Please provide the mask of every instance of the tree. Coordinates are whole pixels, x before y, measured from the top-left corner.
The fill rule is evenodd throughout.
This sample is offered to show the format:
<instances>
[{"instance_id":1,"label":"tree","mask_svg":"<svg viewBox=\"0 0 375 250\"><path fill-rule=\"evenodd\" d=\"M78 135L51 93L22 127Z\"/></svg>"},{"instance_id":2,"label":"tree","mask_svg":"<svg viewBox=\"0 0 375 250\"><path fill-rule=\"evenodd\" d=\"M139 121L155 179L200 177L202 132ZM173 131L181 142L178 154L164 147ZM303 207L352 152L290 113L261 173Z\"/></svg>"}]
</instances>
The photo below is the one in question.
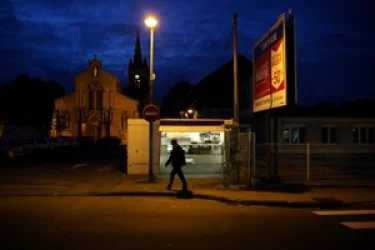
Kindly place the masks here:
<instances>
[{"instance_id":1,"label":"tree","mask_svg":"<svg viewBox=\"0 0 375 250\"><path fill-rule=\"evenodd\" d=\"M31 78L25 74L21 74L10 84L4 85L0 94L1 96L1 104L2 108L0 111L3 117L9 121L9 124L18 125L28 125L37 127L48 131L50 128L52 118L52 114L54 110L54 100L65 95L65 90L60 84L55 81L45 81L40 78Z\"/></svg>"},{"instance_id":2,"label":"tree","mask_svg":"<svg viewBox=\"0 0 375 250\"><path fill-rule=\"evenodd\" d=\"M175 84L171 87L169 91L164 98L163 103L161 109L161 116L164 117L180 117L179 113L180 111L185 109L184 105L184 101L188 94L190 93L194 86L186 81L180 81Z\"/></svg>"}]
</instances>

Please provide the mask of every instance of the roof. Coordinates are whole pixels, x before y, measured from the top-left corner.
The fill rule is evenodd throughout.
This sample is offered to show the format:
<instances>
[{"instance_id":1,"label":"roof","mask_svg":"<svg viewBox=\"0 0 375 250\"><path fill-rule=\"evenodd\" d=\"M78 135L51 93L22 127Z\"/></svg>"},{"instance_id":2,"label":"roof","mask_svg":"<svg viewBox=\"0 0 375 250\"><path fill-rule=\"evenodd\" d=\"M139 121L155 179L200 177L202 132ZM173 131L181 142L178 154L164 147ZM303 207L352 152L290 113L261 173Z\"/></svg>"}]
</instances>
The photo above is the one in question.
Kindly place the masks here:
<instances>
[{"instance_id":1,"label":"roof","mask_svg":"<svg viewBox=\"0 0 375 250\"><path fill-rule=\"evenodd\" d=\"M187 96L185 101L185 105L189 105L196 101L197 105L202 108L232 108L233 104L233 60L230 60L222 66L207 75L200 80L196 85L191 93ZM250 85L250 81L252 74L252 62L244 56L240 55L239 54L238 58L239 88L245 87L246 85Z\"/></svg>"}]
</instances>

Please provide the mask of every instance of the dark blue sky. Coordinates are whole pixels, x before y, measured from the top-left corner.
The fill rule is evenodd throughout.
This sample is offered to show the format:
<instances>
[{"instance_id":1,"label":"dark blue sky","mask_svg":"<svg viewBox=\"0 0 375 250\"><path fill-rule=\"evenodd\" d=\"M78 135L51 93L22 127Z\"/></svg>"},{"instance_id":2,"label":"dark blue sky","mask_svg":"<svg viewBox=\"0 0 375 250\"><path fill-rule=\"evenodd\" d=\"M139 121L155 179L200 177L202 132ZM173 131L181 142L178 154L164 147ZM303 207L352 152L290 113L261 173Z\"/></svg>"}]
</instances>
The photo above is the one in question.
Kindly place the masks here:
<instances>
[{"instance_id":1,"label":"dark blue sky","mask_svg":"<svg viewBox=\"0 0 375 250\"><path fill-rule=\"evenodd\" d=\"M156 31L155 59L156 93L159 98L166 93L170 85L179 80L187 80L194 83L213 70L232 58L231 21L233 11L238 12L239 52L252 59L252 46L274 23L282 12L292 8L297 18L297 43L300 102L306 104L323 101L375 96L373 61L375 57L375 39L374 28L370 24L375 20L371 14L370 1L361 0L351 1L326 0L322 1L278 0L152 0L0 0L0 82L8 82L21 72L61 82L69 92L73 89L74 75L86 68L90 59L96 54L102 61L106 70L116 75L125 84L129 59L133 56L136 30L140 30L143 56L149 57L149 34L143 23L144 16L151 12L159 16L160 24Z\"/></svg>"}]
</instances>

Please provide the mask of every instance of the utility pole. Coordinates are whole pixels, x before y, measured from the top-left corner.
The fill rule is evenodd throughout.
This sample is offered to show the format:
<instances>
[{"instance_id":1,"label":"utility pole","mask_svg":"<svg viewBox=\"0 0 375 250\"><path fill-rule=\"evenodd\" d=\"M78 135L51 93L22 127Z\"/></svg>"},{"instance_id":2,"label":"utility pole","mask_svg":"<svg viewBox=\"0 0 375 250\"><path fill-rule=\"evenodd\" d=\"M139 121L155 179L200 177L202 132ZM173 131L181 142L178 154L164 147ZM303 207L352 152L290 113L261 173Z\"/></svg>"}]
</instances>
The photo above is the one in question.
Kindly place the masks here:
<instances>
[{"instance_id":1,"label":"utility pole","mask_svg":"<svg viewBox=\"0 0 375 250\"><path fill-rule=\"evenodd\" d=\"M233 35L233 124L232 132L235 135L231 142L231 155L232 153L231 162L231 173L233 170L232 179L237 184L240 179L240 166L237 162L236 159L239 149L239 117L238 90L238 52L237 29L237 17L238 17L237 13L233 13L233 25L232 29Z\"/></svg>"},{"instance_id":2,"label":"utility pole","mask_svg":"<svg viewBox=\"0 0 375 250\"><path fill-rule=\"evenodd\" d=\"M237 30L237 17L238 17L237 13L234 13L233 16L233 29L232 27L233 33L233 73L234 79L233 77L234 83L234 87L233 92L234 90L233 111L233 117L234 123L238 125L239 123L239 107L238 98L239 94L238 71L238 51Z\"/></svg>"}]
</instances>

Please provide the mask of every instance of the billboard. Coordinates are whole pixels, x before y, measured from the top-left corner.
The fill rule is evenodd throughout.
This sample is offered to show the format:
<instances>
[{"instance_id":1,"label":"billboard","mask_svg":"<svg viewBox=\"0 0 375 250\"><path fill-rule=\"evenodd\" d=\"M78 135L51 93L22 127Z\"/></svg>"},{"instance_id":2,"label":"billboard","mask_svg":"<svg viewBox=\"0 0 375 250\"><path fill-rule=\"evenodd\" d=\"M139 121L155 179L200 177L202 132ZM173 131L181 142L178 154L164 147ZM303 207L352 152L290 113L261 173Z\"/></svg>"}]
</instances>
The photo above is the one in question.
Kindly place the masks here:
<instances>
[{"instance_id":1,"label":"billboard","mask_svg":"<svg viewBox=\"0 0 375 250\"><path fill-rule=\"evenodd\" d=\"M287 93L288 95L287 59L287 50L286 45L287 41L286 24L285 15L282 15L274 26L257 42L253 48L253 112L257 112L285 106L288 104Z\"/></svg>"}]
</instances>

